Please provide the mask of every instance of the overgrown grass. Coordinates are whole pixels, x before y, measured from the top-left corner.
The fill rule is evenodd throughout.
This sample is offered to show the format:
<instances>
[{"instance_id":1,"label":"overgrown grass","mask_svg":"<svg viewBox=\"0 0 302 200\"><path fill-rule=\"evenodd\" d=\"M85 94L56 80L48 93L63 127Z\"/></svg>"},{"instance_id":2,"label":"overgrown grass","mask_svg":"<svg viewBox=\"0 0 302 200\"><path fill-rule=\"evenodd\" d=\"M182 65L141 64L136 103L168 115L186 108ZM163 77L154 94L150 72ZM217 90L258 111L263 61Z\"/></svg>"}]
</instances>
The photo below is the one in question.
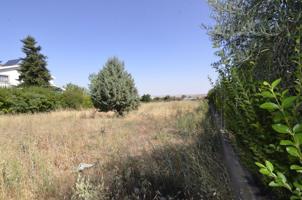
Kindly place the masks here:
<instances>
[{"instance_id":1,"label":"overgrown grass","mask_svg":"<svg viewBox=\"0 0 302 200\"><path fill-rule=\"evenodd\" d=\"M123 118L117 118L111 113L94 113L90 111L81 111L56 112L45 114L9 116L0 116L0 199L71 199L75 200L84 199L221 199L231 199L228 183L228 179L220 157L220 144L216 134L206 117L207 109L207 104L198 102L168 102L143 104L139 110L131 113ZM73 169L81 163L95 163L94 167L78 174Z\"/></svg>"}]
</instances>

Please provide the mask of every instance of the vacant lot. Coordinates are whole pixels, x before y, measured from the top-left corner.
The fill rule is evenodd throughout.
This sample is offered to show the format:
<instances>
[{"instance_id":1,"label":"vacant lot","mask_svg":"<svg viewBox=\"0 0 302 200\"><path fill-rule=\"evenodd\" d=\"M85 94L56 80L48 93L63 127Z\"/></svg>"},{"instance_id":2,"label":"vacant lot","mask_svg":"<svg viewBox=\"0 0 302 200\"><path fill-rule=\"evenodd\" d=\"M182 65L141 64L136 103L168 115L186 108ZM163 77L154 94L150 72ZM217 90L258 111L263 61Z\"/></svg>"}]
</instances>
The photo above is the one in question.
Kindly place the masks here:
<instances>
[{"instance_id":1,"label":"vacant lot","mask_svg":"<svg viewBox=\"0 0 302 200\"><path fill-rule=\"evenodd\" d=\"M93 113L93 111L64 111L34 115L0 116L0 199L159 199L202 199L230 199L227 183L228 179L221 164L219 140L206 119L207 105L203 102L168 102L166 103L157 103L143 104L138 111L133 112L124 117L116 117L111 113ZM80 163L95 164L92 168L79 172L75 170Z\"/></svg>"}]
</instances>

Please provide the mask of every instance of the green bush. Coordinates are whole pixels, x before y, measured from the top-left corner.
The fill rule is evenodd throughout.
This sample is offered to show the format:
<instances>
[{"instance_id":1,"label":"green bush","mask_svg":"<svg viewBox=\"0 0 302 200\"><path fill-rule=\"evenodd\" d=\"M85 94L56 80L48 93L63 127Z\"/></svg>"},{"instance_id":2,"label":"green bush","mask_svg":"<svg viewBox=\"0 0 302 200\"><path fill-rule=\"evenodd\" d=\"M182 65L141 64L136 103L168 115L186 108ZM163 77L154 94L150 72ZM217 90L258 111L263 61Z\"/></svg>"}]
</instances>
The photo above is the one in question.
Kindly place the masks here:
<instances>
[{"instance_id":1,"label":"green bush","mask_svg":"<svg viewBox=\"0 0 302 200\"><path fill-rule=\"evenodd\" d=\"M219 75L215 85L208 95L209 100L219 113L222 119L222 127L234 135L234 142L244 164L261 183L268 183L272 181L258 173L258 167L253 163L269 160L277 171L283 173L287 180L281 175L268 173L276 178L271 186L283 185L286 181L294 191L293 173L288 170L288 166L296 158L288 155L286 148L279 143L288 136L276 134L272 126L275 122L275 114L279 113L280 120L280 106L272 112L268 112L258 106L268 98L274 94L266 88L271 84L262 85L263 81L272 82L282 76L282 81L274 91L278 95L285 91L289 93L282 95L286 97L301 96L301 91L295 91L296 81L301 85L302 76L301 55L302 18L300 17L302 5L301 0L285 1L261 1L231 0L221 1L209 0L213 10L213 16L216 21L215 25L208 29L214 45L219 50L215 53L220 57L213 65ZM285 112L281 114L297 121L289 126L291 130L295 125L301 123L301 119L292 114L292 110L283 108ZM290 199L287 189L272 189L272 191L277 194L275 199ZM265 165L260 165L265 172L265 167L272 172L271 165L268 161ZM294 174L295 179L300 182L301 176ZM283 102L282 96L277 96L278 101ZM274 99L270 103L276 103Z\"/></svg>"},{"instance_id":2,"label":"green bush","mask_svg":"<svg viewBox=\"0 0 302 200\"><path fill-rule=\"evenodd\" d=\"M76 109L87 108L91 108L92 106L92 102L90 97L87 91L83 88L73 84L69 83L65 87L64 86L65 90L62 95L62 99L64 103L64 107L67 108Z\"/></svg>"},{"instance_id":3,"label":"green bush","mask_svg":"<svg viewBox=\"0 0 302 200\"><path fill-rule=\"evenodd\" d=\"M96 75L91 75L90 80L91 80L90 89L94 106L101 111L115 111L120 115L131 110L138 108L139 104L139 96L132 77L124 68L124 63L117 58L110 58L107 62L102 70Z\"/></svg>"},{"instance_id":4,"label":"green bush","mask_svg":"<svg viewBox=\"0 0 302 200\"><path fill-rule=\"evenodd\" d=\"M302 199L302 183L301 179L302 165L301 167L302 159L302 150L301 146L302 142L302 129L300 105L302 104L302 100L299 92L294 95L289 94L289 90L281 90L277 87L280 83L282 79L278 79L271 84L264 82L264 89L261 95L266 99L265 103L261 104L261 108L268 111L272 117L272 128L276 134L279 144L279 151L282 151L285 158L289 159L285 162L281 163L273 162L274 164L266 160L264 164L256 162L256 165L260 168L259 172L273 180L269 183L269 186L274 187L284 188L292 192L291 199ZM300 92L302 88L299 80L295 90Z\"/></svg>"},{"instance_id":5,"label":"green bush","mask_svg":"<svg viewBox=\"0 0 302 200\"><path fill-rule=\"evenodd\" d=\"M181 97L179 97L167 95L166 96L160 97L154 97L152 100L152 101L157 102L163 102L176 101L180 101L184 99Z\"/></svg>"},{"instance_id":6,"label":"green bush","mask_svg":"<svg viewBox=\"0 0 302 200\"><path fill-rule=\"evenodd\" d=\"M68 84L65 91L58 91L54 88L48 87L49 88L39 87L11 88L0 88L0 113L5 114L12 113L10 114L23 113L30 113L47 112L52 111L58 109L73 109L88 108L92 107L92 103L90 97L86 91L78 86L70 84Z\"/></svg>"},{"instance_id":7,"label":"green bush","mask_svg":"<svg viewBox=\"0 0 302 200\"><path fill-rule=\"evenodd\" d=\"M29 113L46 112L60 108L62 103L61 96L62 95L50 88L44 88L32 87L30 88L0 88L0 113Z\"/></svg>"},{"instance_id":8,"label":"green bush","mask_svg":"<svg viewBox=\"0 0 302 200\"><path fill-rule=\"evenodd\" d=\"M144 94L143 96L142 94L141 101L143 102L147 102L145 103L150 102L152 101L151 95L149 94Z\"/></svg>"}]
</instances>

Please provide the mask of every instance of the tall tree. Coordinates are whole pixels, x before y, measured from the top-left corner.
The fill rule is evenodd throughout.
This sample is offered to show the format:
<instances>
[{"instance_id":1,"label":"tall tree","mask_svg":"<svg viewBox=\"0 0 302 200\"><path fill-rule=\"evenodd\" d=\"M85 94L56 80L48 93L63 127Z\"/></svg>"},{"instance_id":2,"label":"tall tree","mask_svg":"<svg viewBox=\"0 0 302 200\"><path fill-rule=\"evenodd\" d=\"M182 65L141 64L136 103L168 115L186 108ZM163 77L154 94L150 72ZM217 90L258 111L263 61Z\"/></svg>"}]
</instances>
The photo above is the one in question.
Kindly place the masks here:
<instances>
[{"instance_id":1,"label":"tall tree","mask_svg":"<svg viewBox=\"0 0 302 200\"><path fill-rule=\"evenodd\" d=\"M90 87L91 94L93 103L96 108L102 111L114 111L121 115L125 112L129 111L138 107L139 103L139 96L132 77L124 68L124 63L117 58L114 57L109 59L102 70L96 75L92 75L90 78L91 82Z\"/></svg>"},{"instance_id":2,"label":"tall tree","mask_svg":"<svg viewBox=\"0 0 302 200\"><path fill-rule=\"evenodd\" d=\"M295 52L296 42L294 36L300 33L299 28L302 22L301 12L302 8L302 0L293 0L289 1L285 0L268 1L256 0L208 0L213 9L213 16L216 22L215 26L210 29L210 34L212 38L214 45L221 50L217 53L220 59L214 66L221 74L230 75L230 68L241 68L251 61L255 64L253 75L256 80L267 80L272 81L280 77L282 77L286 85L291 85L294 81L292 74L296 71L297 64L292 62L291 58Z\"/></svg>"},{"instance_id":3,"label":"tall tree","mask_svg":"<svg viewBox=\"0 0 302 200\"><path fill-rule=\"evenodd\" d=\"M46 56L40 53L41 49L41 47L37 45L37 43L35 39L31 36L27 36L25 39L21 40L23 44L22 52L23 51L26 57L22 59L22 61L19 72L20 72L19 81L21 81L21 86L48 86L50 85L49 81L52 79L49 71L47 68Z\"/></svg>"}]
</instances>

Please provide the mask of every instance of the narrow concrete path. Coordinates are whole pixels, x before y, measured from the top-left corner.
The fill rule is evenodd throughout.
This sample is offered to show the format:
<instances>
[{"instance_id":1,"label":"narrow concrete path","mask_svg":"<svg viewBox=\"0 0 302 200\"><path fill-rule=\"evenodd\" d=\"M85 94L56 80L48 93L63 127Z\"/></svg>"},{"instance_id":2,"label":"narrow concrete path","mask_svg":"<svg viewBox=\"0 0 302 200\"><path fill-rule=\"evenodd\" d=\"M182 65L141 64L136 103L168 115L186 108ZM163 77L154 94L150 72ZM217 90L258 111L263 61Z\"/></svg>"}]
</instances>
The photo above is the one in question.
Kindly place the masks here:
<instances>
[{"instance_id":1,"label":"narrow concrete path","mask_svg":"<svg viewBox=\"0 0 302 200\"><path fill-rule=\"evenodd\" d=\"M211 107L211 113L214 121L217 127L219 128L221 137L221 143L223 148L224 160L227 169L231 180L231 187L233 191L236 200L270 200L270 198L261 193L261 191L255 183L254 179L250 173L240 164L238 155L235 152L223 129L222 129L219 115Z\"/></svg>"},{"instance_id":2,"label":"narrow concrete path","mask_svg":"<svg viewBox=\"0 0 302 200\"><path fill-rule=\"evenodd\" d=\"M268 198L263 195L260 190L256 185L252 176L248 171L243 168L239 161L239 159L238 155L234 152L233 148L230 143L222 134L221 139L222 147L223 145L224 161L225 163L230 176L231 182L231 187L232 187L235 194L236 199L241 200L267 200Z\"/></svg>"}]
</instances>

